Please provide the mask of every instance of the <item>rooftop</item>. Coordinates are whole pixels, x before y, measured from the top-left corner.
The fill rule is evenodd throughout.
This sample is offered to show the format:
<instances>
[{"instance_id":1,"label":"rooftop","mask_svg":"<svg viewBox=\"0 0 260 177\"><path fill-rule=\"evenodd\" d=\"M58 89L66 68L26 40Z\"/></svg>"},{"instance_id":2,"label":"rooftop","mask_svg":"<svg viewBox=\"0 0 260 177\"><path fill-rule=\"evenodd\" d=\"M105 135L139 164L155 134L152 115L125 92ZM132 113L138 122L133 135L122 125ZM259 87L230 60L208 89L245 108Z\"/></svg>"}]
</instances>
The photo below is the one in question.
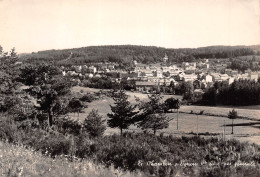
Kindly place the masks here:
<instances>
[{"instance_id":1,"label":"rooftop","mask_svg":"<svg viewBox=\"0 0 260 177\"><path fill-rule=\"evenodd\" d=\"M157 83L151 82L141 82L137 81L136 84L136 86L153 86L157 85Z\"/></svg>"}]
</instances>

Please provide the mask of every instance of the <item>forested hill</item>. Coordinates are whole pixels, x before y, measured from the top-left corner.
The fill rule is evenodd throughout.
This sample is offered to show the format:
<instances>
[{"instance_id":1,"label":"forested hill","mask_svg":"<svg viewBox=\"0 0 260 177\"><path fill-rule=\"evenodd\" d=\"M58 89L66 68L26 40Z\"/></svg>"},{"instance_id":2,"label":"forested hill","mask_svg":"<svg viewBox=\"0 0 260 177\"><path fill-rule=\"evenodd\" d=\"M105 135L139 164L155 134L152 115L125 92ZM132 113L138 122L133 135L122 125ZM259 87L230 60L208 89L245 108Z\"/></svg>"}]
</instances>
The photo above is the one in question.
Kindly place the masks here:
<instances>
[{"instance_id":1,"label":"forested hill","mask_svg":"<svg viewBox=\"0 0 260 177\"><path fill-rule=\"evenodd\" d=\"M41 60L57 62L61 64L83 64L95 62L108 62L127 63L130 61L135 60L142 63L152 63L160 61L164 57L165 53L168 55L170 63L171 62L193 61L200 58L209 58L207 59L216 58L224 58L256 54L260 55L260 45L250 46L215 46L196 48L190 48L172 49L159 47L149 46L122 45L121 45L110 45L106 46L94 46L78 48L58 50L52 50L40 51L36 53L29 54L21 56L21 60L26 60L32 62L41 59Z\"/></svg>"}]
</instances>

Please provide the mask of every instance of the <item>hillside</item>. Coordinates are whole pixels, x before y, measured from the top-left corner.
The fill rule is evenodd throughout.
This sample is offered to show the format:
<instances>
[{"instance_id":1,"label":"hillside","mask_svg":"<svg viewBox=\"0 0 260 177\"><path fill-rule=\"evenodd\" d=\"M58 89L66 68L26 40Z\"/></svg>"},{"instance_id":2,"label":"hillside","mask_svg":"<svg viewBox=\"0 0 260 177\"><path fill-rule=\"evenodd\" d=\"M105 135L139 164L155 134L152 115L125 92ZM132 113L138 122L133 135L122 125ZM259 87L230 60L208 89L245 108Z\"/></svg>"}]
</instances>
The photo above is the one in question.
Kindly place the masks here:
<instances>
[{"instance_id":1,"label":"hillside","mask_svg":"<svg viewBox=\"0 0 260 177\"><path fill-rule=\"evenodd\" d=\"M38 152L33 151L35 150L25 148L25 147L13 145L11 144L0 142L0 155L1 159L0 174L1 177L8 176L31 176L35 177L39 176L58 177L58 176L67 177L75 176L82 177L88 176L103 177L111 177L123 175L127 177L136 176L142 176L142 173L138 173L122 172L124 171L114 169L113 167L107 168L101 165L98 165L90 161L86 160L82 160L76 159L72 162L71 162L64 157L60 157L52 158L42 155Z\"/></svg>"},{"instance_id":2,"label":"hillside","mask_svg":"<svg viewBox=\"0 0 260 177\"><path fill-rule=\"evenodd\" d=\"M81 64L101 62L115 62L125 64L129 64L133 60L142 63L150 63L159 62L164 57L165 53L168 55L170 63L171 62L194 61L195 59L204 58L224 58L241 56L245 56L255 54L260 54L260 45L254 46L214 46L195 48L191 48L173 49L160 47L150 46L121 45L117 45L115 46L112 45L108 46L94 46L78 48L58 50L54 50L38 51L40 52L20 56L20 60L25 60L31 62L42 60L50 62L51 61L55 62L59 64Z\"/></svg>"}]
</instances>

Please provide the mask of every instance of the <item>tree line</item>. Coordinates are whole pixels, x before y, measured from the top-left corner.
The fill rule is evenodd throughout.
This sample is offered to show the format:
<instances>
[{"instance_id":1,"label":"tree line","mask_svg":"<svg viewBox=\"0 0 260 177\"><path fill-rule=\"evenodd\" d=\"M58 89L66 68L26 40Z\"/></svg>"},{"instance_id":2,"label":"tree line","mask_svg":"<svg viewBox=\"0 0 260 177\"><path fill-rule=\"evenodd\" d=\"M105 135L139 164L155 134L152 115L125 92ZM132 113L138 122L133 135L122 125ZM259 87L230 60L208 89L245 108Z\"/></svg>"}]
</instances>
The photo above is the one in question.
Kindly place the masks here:
<instances>
[{"instance_id":1,"label":"tree line","mask_svg":"<svg viewBox=\"0 0 260 177\"><path fill-rule=\"evenodd\" d=\"M225 82L216 82L213 87L207 89L203 96L201 101L200 102L201 104L214 106L215 105L234 105L239 106L252 105L256 105L260 104L260 81L244 80L235 80L231 85L227 85L229 84Z\"/></svg>"},{"instance_id":2,"label":"tree line","mask_svg":"<svg viewBox=\"0 0 260 177\"><path fill-rule=\"evenodd\" d=\"M250 69L252 71L258 71L260 70L260 66L256 58L256 56L252 56L254 57L251 57L251 59L241 59L235 58L237 59L231 59L231 65L227 67L233 70L237 70L243 72L246 70Z\"/></svg>"}]
</instances>

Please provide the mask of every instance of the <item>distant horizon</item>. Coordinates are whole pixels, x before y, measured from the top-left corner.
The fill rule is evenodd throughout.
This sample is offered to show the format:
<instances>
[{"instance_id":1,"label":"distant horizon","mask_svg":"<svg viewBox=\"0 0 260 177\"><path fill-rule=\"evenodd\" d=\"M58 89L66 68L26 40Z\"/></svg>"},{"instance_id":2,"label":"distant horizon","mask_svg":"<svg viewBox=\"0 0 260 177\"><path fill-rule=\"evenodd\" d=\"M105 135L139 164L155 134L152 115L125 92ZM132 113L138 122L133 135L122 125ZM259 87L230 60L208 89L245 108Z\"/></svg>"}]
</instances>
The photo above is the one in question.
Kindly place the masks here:
<instances>
[{"instance_id":1,"label":"distant horizon","mask_svg":"<svg viewBox=\"0 0 260 177\"><path fill-rule=\"evenodd\" d=\"M226 46L247 45L255 45L260 43L260 26L259 22L260 14L259 0L185 0L112 0L108 1L104 0L98 0L94 1L90 0L46 0L42 1L38 0L0 0L0 16L1 20L0 29L0 43L4 51L9 51L12 47L16 48L18 53L29 53L54 49L59 50L73 48L79 48L83 46L117 45L134 44L145 46L161 46L165 48L197 48L207 46L213 46L222 45Z\"/></svg>"}]
</instances>

